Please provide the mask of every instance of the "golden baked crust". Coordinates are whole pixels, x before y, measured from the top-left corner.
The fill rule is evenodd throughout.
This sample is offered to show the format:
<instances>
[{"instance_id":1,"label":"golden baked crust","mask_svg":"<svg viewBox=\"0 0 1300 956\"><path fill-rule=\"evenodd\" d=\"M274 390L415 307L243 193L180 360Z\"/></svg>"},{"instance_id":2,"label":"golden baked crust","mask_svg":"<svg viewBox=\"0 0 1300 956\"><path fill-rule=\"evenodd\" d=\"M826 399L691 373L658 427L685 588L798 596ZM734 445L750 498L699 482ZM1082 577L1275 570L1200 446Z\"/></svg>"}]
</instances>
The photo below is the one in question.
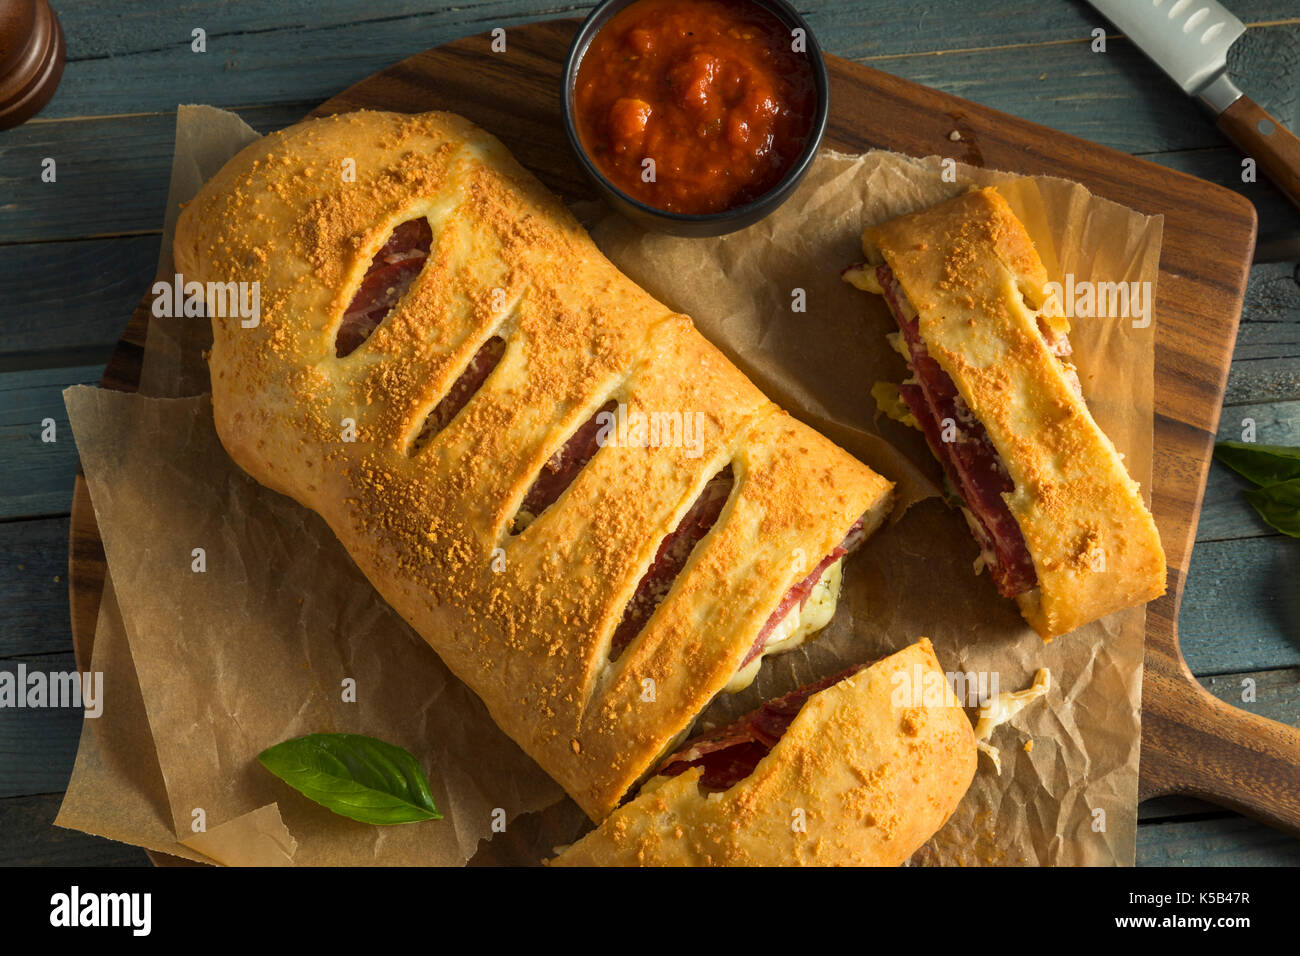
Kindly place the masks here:
<instances>
[{"instance_id":1,"label":"golden baked crust","mask_svg":"<svg viewBox=\"0 0 1300 956\"><path fill-rule=\"evenodd\" d=\"M210 366L217 433L234 460L254 477L322 515L379 592L485 702L495 720L595 818L603 817L730 678L788 587L805 577L864 512L870 531L887 510L891 484L776 407L681 316L661 305L610 265L567 211L489 135L456 115L361 112L305 122L251 144L227 164L186 208L177 226L174 257L187 281L261 283L261 324L245 329L237 318L215 317ZM689 447L604 445L555 504L516 537L509 522L543 464L610 397L645 411L702 412L704 426L699 455ZM608 660L612 631L655 550L712 476L731 462L736 481L729 504L641 635L612 665ZM396 309L355 352L337 358L334 334L372 258L396 225L426 215L435 235L427 263ZM494 334L506 339L506 353L471 402L426 446L410 454L421 424L482 344ZM341 176L345 159L355 163L355 182Z\"/></svg>"},{"instance_id":2,"label":"golden baked crust","mask_svg":"<svg viewBox=\"0 0 1300 956\"><path fill-rule=\"evenodd\" d=\"M984 426L1016 486L1006 500L1025 537L1040 586L1017 597L1023 615L1046 640L1116 611L1164 594L1166 565L1156 525L1109 438L1101 431L1040 334L1035 310L1043 308L1047 274L1027 232L998 192L987 187L864 231L864 247L878 249L919 316L919 330L929 352L954 382L964 400Z\"/></svg>"},{"instance_id":3,"label":"golden baked crust","mask_svg":"<svg viewBox=\"0 0 1300 956\"><path fill-rule=\"evenodd\" d=\"M725 792L704 795L696 784L702 772L696 767L672 778L654 778L644 791L551 862L559 866L614 865L864 865L897 866L909 858L951 816L973 779L978 756L970 722L952 693L927 638L810 697L781 738L750 775ZM934 699L912 698L909 692L929 687ZM941 685L946 694L933 693Z\"/></svg>"}]
</instances>

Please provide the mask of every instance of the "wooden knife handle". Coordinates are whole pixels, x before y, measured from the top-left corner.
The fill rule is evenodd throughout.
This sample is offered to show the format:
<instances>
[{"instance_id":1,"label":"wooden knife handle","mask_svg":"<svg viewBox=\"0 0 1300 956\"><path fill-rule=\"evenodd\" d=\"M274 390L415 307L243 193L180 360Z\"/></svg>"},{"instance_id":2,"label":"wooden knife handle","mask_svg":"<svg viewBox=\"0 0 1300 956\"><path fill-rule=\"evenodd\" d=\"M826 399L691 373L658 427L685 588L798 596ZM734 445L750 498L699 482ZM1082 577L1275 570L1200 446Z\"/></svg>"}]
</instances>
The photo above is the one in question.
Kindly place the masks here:
<instances>
[{"instance_id":1,"label":"wooden knife handle","mask_svg":"<svg viewBox=\"0 0 1300 956\"><path fill-rule=\"evenodd\" d=\"M1274 119L1269 113L1248 97L1243 95L1230 105L1218 118L1217 126L1247 157L1255 159L1264 172L1282 191L1296 207L1300 209L1300 138Z\"/></svg>"},{"instance_id":2,"label":"wooden knife handle","mask_svg":"<svg viewBox=\"0 0 1300 956\"><path fill-rule=\"evenodd\" d=\"M1148 641L1144 682L1139 800L1170 794L1188 794L1243 813L1273 826L1300 835L1300 729L1225 704L1203 688L1186 667L1174 641L1157 639Z\"/></svg>"}]
</instances>

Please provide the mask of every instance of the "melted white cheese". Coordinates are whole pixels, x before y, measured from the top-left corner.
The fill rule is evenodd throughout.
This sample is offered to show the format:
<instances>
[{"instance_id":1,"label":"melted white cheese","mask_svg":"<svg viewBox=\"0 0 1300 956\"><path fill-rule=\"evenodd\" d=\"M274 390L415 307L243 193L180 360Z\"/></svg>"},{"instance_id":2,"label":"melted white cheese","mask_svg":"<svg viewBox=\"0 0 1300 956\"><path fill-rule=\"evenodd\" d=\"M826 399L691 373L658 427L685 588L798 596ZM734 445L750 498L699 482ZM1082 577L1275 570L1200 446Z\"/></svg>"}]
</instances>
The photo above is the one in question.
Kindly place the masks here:
<instances>
[{"instance_id":1,"label":"melted white cheese","mask_svg":"<svg viewBox=\"0 0 1300 956\"><path fill-rule=\"evenodd\" d=\"M863 263L845 270L842 274L842 278L862 291L878 295L883 295L884 291L879 282L876 273L876 265L869 263Z\"/></svg>"},{"instance_id":2,"label":"melted white cheese","mask_svg":"<svg viewBox=\"0 0 1300 956\"><path fill-rule=\"evenodd\" d=\"M757 675L764 655L788 652L801 645L809 636L825 627L833 617L842 585L842 558L832 563L823 573L802 605L795 605L770 632L760 653L734 675L723 691L729 693L736 693L748 687Z\"/></svg>"},{"instance_id":3,"label":"melted white cheese","mask_svg":"<svg viewBox=\"0 0 1300 956\"><path fill-rule=\"evenodd\" d=\"M999 753L989 742L992 734L997 727L1010 720L1026 706L1047 694L1050 688L1050 670L1041 667L1036 673L1032 686L1024 690L1000 694L980 710L974 732L978 749L990 756L998 776L1001 770Z\"/></svg>"},{"instance_id":4,"label":"melted white cheese","mask_svg":"<svg viewBox=\"0 0 1300 956\"><path fill-rule=\"evenodd\" d=\"M979 575L987 567L995 566L997 561L996 553L981 546L981 553L973 562L974 574ZM984 533L982 527L969 509L963 505L960 509L966 521L977 544L982 541Z\"/></svg>"}]
</instances>

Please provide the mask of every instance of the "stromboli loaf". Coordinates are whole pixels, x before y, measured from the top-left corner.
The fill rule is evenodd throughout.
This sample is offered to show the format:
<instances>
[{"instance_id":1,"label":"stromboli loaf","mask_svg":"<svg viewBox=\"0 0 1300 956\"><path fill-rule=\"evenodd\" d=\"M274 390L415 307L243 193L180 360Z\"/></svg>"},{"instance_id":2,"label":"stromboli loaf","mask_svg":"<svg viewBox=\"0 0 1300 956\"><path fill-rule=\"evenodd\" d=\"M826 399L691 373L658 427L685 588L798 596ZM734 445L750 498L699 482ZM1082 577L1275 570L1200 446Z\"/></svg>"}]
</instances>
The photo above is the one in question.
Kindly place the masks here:
<instances>
[{"instance_id":1,"label":"stromboli loaf","mask_svg":"<svg viewBox=\"0 0 1300 956\"><path fill-rule=\"evenodd\" d=\"M971 784L978 756L971 724L950 689L927 638L812 695L755 770L723 792L701 792L701 770L694 767L677 776L653 778L637 796L551 862L559 866L614 865L900 865L946 822Z\"/></svg>"},{"instance_id":2,"label":"stromboli loaf","mask_svg":"<svg viewBox=\"0 0 1300 956\"><path fill-rule=\"evenodd\" d=\"M232 458L253 477L321 514L378 591L485 702L494 719L596 819L605 815L734 674L785 592L808 575L862 515L871 532L888 509L891 484L771 403L682 317L654 300L607 262L567 211L489 135L455 115L361 112L305 122L253 143L228 163L186 208L177 225L174 257L186 281L260 283L261 323L246 329L237 317L214 316L210 366L217 431ZM538 473L574 431L610 399L647 412L701 413L701 444L646 447L606 442L562 495L520 534L511 534L511 521ZM727 504L638 638L611 662L610 637L658 546L713 477L730 464L735 482ZM396 227L424 215L433 229L429 259L396 308L354 352L336 355L337 330L373 258ZM506 341L500 362L457 416L412 455L425 418L493 335ZM345 159L355 160L355 182L342 175Z\"/></svg>"}]
</instances>

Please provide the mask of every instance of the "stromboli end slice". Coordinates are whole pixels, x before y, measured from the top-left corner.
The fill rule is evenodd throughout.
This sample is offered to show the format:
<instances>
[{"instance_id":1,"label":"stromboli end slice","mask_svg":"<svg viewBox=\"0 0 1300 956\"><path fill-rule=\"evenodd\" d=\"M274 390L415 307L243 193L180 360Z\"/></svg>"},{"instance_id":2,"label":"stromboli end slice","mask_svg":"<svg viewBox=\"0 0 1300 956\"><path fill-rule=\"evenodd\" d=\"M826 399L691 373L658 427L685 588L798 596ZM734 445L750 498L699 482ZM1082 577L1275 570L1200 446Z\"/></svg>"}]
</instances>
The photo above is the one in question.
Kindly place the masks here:
<instances>
[{"instance_id":1,"label":"stromboli end slice","mask_svg":"<svg viewBox=\"0 0 1300 956\"><path fill-rule=\"evenodd\" d=\"M557 866L622 865L680 866L695 865L900 865L946 823L970 785L976 769L977 752L971 723L946 681L929 641L925 639L809 695L765 754L740 757L754 767L719 791L703 785L709 770L696 765L671 777L655 776L638 795L550 862ZM769 742L774 728L768 723L751 736Z\"/></svg>"},{"instance_id":2,"label":"stromboli end slice","mask_svg":"<svg viewBox=\"0 0 1300 956\"><path fill-rule=\"evenodd\" d=\"M495 721L596 819L605 815L734 676L785 594L805 580L860 519L870 534L889 509L892 484L775 406L683 317L659 303L611 266L564 207L485 132L451 113L406 114L360 112L304 122L252 144L229 162L185 209L178 223L174 255L187 281L260 283L262 315L253 327L214 310L210 362L216 430L232 458L251 476L321 514L375 588L484 702ZM611 654L614 631L660 546L713 478L730 466L734 483L724 507L621 654ZM658 443L606 442L545 495L546 507L528 521L514 521L539 477L594 416L612 402L633 412L689 415L693 433ZM400 228L423 217L429 224L428 254L354 323L346 317L378 254ZM344 159L355 162L355 180L339 175Z\"/></svg>"},{"instance_id":3,"label":"stromboli end slice","mask_svg":"<svg viewBox=\"0 0 1300 956\"><path fill-rule=\"evenodd\" d=\"M1027 232L997 190L984 188L864 230L863 246L874 265L847 277L863 288L885 295L904 335L915 380L901 392L967 507L968 517L989 561L1004 562L995 576L1003 593L1014 596L1025 619L1047 640L1116 611L1149 601L1164 593L1166 564L1156 524L1114 446L1089 413L1071 364L1063 317L1048 310L1048 276ZM936 403L949 402L944 417L955 418L955 440L935 441ZM1014 557L1027 549L1033 571Z\"/></svg>"}]
</instances>

